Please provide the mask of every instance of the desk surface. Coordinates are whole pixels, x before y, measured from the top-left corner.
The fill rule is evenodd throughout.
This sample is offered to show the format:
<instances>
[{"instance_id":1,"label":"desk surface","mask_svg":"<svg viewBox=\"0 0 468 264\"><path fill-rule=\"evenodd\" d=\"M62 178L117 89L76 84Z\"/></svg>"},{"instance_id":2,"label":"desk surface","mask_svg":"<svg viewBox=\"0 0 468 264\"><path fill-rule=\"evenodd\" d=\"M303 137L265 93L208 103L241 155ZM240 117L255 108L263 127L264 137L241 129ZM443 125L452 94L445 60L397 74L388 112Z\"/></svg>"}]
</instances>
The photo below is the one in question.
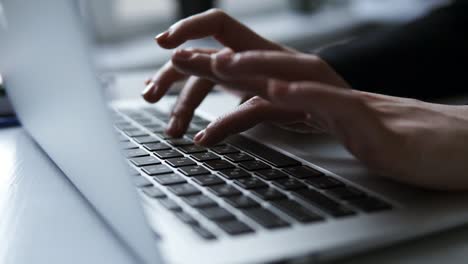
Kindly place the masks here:
<instances>
[{"instance_id":1,"label":"desk surface","mask_svg":"<svg viewBox=\"0 0 468 264\"><path fill-rule=\"evenodd\" d=\"M26 133L22 128L0 129L0 238L0 263L26 264L33 263L45 263L50 264L61 263L132 263L132 259L116 241L103 222L96 215L81 195ZM335 262L344 264L365 263L465 263L468 258L468 226L401 244ZM123 86L129 87L124 81ZM126 88L126 92L133 93Z\"/></svg>"}]
</instances>

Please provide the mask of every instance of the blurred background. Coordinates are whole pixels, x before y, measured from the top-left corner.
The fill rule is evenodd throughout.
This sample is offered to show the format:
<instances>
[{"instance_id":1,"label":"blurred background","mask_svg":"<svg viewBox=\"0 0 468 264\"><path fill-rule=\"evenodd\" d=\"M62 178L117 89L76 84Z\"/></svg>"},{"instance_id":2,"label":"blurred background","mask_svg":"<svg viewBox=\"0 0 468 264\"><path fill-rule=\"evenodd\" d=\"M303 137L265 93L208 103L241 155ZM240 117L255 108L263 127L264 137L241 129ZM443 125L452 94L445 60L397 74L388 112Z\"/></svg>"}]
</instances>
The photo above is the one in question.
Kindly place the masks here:
<instances>
[{"instance_id":1,"label":"blurred background","mask_svg":"<svg viewBox=\"0 0 468 264\"><path fill-rule=\"evenodd\" d=\"M311 51L322 46L352 39L371 32L402 24L424 14L434 8L450 1L448 0L260 0L94 0L81 0L81 5L86 21L95 41L97 64L102 72L136 72L147 75L153 72L169 58L171 51L165 50L156 46L153 37L181 18L204 11L213 7L221 8L265 37L303 51ZM188 42L183 46L208 47L220 46L210 38Z\"/></svg>"}]
</instances>

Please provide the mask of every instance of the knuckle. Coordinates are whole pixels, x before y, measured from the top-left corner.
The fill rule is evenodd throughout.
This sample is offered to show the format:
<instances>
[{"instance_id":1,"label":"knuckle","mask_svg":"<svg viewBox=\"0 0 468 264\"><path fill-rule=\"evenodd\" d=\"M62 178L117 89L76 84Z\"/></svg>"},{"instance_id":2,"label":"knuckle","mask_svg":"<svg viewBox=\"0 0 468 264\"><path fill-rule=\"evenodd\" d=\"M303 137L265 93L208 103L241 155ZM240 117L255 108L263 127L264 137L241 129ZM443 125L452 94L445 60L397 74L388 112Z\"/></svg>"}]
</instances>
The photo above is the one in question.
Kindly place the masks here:
<instances>
[{"instance_id":1,"label":"knuckle","mask_svg":"<svg viewBox=\"0 0 468 264\"><path fill-rule=\"evenodd\" d=\"M207 11L208 14L211 14L215 16L223 18L224 17L228 17L227 13L223 10L219 8L212 8Z\"/></svg>"},{"instance_id":2,"label":"knuckle","mask_svg":"<svg viewBox=\"0 0 468 264\"><path fill-rule=\"evenodd\" d=\"M265 57L264 54L264 53L257 51L244 51L246 52L238 53L238 59L244 61L250 61L260 59Z\"/></svg>"},{"instance_id":3,"label":"knuckle","mask_svg":"<svg viewBox=\"0 0 468 264\"><path fill-rule=\"evenodd\" d=\"M255 96L251 98L243 104L245 108L246 107L252 107L256 108L261 107L265 105L265 100L259 96Z\"/></svg>"}]
</instances>

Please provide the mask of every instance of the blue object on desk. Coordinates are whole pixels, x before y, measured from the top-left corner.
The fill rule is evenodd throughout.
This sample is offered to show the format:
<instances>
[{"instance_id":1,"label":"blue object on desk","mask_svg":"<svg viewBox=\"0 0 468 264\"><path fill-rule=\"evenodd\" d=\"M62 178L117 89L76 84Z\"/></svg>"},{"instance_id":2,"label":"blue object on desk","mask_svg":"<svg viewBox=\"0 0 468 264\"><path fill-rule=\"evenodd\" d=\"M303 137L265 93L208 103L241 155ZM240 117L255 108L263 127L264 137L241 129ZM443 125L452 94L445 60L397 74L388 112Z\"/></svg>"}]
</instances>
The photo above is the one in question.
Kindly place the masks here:
<instances>
[{"instance_id":1,"label":"blue object on desk","mask_svg":"<svg viewBox=\"0 0 468 264\"><path fill-rule=\"evenodd\" d=\"M14 126L19 126L20 124L18 120L15 116L11 116L1 117L0 115L0 128L2 128Z\"/></svg>"}]
</instances>

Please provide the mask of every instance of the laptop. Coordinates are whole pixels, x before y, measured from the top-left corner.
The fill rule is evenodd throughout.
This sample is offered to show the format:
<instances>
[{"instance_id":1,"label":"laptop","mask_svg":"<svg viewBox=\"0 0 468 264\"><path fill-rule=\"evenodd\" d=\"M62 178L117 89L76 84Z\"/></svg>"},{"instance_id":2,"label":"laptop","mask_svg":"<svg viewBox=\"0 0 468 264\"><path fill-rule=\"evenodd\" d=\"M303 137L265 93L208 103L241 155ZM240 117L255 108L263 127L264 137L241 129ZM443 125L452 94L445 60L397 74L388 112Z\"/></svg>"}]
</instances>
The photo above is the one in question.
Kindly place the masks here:
<instances>
[{"instance_id":1,"label":"laptop","mask_svg":"<svg viewBox=\"0 0 468 264\"><path fill-rule=\"evenodd\" d=\"M166 99L156 105L126 101L107 102L104 89L97 80L89 40L77 14L78 6L72 0L0 0L0 66L12 103L23 126L98 212L116 238L134 258L136 263L232 263L277 262L291 260L318 262L342 257L424 235L466 223L468 219L468 195L460 193L429 192L387 181L369 172L337 143L326 137L303 136L264 126L233 136L216 146L207 148L194 145L191 138L195 132L206 126L218 113L228 110L221 95L207 112L198 112L184 138L170 138L163 133L172 99Z\"/></svg>"}]
</instances>

